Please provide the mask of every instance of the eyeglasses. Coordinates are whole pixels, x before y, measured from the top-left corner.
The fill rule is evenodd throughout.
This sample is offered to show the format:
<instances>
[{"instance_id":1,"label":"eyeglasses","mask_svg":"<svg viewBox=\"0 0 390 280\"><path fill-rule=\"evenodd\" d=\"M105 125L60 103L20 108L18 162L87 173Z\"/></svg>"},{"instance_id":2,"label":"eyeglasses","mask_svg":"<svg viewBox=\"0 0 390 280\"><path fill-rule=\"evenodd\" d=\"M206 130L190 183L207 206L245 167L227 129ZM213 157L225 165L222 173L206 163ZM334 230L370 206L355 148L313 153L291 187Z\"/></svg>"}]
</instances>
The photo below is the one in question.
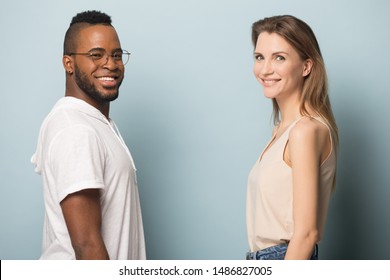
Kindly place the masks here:
<instances>
[{"instance_id":1,"label":"eyeglasses","mask_svg":"<svg viewBox=\"0 0 390 280\"><path fill-rule=\"evenodd\" d=\"M95 49L85 53L71 53L67 54L70 56L75 55L83 55L88 57L98 66L105 64L108 62L109 57L111 57L116 64L119 65L126 65L126 64L129 60L130 54L132 54L125 50L119 50L115 51L111 54L109 54L103 49Z\"/></svg>"}]
</instances>

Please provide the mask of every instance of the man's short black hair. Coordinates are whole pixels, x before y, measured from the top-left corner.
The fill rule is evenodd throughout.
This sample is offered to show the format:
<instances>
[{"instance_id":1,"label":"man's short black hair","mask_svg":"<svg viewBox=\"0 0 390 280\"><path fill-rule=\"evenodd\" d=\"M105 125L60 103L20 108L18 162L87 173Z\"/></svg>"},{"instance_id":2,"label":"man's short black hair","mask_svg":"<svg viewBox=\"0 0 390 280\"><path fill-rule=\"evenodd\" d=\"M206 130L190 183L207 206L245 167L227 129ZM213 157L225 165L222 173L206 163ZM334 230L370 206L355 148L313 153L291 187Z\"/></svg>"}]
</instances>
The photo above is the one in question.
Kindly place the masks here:
<instances>
[{"instance_id":1,"label":"man's short black hair","mask_svg":"<svg viewBox=\"0 0 390 280\"><path fill-rule=\"evenodd\" d=\"M99 11L91 10L93 11L86 11L79 13L73 17L68 29L65 35L64 43L64 47L63 54L65 55L75 51L76 47L77 36L80 30L88 26L93 25L98 25L98 24L111 26L111 17L108 15Z\"/></svg>"},{"instance_id":2,"label":"man's short black hair","mask_svg":"<svg viewBox=\"0 0 390 280\"><path fill-rule=\"evenodd\" d=\"M111 17L106 14L99 11L91 10L93 11L87 11L79 13L75 16L73 18L70 24L70 26L77 23L81 23L96 24L102 24L111 25Z\"/></svg>"}]
</instances>

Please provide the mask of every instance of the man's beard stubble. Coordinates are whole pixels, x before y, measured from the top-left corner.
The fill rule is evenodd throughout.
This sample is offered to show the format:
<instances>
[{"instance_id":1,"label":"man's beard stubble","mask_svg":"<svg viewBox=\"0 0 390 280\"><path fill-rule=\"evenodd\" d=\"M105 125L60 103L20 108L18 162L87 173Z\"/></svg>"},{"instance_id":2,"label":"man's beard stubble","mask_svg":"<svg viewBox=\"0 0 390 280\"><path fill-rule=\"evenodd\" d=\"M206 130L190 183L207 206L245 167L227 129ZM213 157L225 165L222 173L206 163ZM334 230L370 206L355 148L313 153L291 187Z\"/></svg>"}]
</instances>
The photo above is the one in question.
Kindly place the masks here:
<instances>
[{"instance_id":1,"label":"man's beard stubble","mask_svg":"<svg viewBox=\"0 0 390 280\"><path fill-rule=\"evenodd\" d=\"M100 103L110 102L113 101L118 98L119 92L119 88L122 82L121 80L119 84L118 85L117 90L115 94L106 95L103 93L97 90L95 86L91 83L90 83L86 74L82 73L76 65L75 67L75 79L76 83L78 86L82 91L93 99ZM113 89L111 88L105 87L107 88L105 89Z\"/></svg>"}]
</instances>

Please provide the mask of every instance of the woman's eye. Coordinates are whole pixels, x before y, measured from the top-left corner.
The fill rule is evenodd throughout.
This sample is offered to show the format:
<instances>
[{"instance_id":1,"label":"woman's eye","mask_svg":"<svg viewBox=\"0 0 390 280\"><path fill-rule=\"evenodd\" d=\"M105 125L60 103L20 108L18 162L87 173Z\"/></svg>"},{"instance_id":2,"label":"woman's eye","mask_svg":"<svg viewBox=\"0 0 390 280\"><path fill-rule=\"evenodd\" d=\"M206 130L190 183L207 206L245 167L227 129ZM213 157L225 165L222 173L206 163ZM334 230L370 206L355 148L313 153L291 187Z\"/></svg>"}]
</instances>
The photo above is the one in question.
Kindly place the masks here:
<instances>
[{"instance_id":1,"label":"woman's eye","mask_svg":"<svg viewBox=\"0 0 390 280\"><path fill-rule=\"evenodd\" d=\"M258 60L259 61L263 59L263 56L261 55L255 55L255 60Z\"/></svg>"},{"instance_id":2,"label":"woman's eye","mask_svg":"<svg viewBox=\"0 0 390 280\"><path fill-rule=\"evenodd\" d=\"M279 61L283 61L286 59L282 56L278 55L279 56L276 56L275 60Z\"/></svg>"}]
</instances>

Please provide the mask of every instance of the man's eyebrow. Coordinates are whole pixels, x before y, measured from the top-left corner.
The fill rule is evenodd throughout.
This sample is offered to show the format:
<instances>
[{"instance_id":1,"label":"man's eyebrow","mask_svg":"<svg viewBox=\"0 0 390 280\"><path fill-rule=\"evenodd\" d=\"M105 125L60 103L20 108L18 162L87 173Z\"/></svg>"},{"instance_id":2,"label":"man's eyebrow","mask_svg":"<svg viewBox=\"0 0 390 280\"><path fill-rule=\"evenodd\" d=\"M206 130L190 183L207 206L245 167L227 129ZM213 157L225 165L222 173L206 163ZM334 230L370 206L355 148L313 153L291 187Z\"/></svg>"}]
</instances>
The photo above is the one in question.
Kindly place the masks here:
<instances>
[{"instance_id":1,"label":"man's eyebrow","mask_svg":"<svg viewBox=\"0 0 390 280\"><path fill-rule=\"evenodd\" d=\"M112 52L123 51L123 49L121 48L116 48L115 50L114 48Z\"/></svg>"},{"instance_id":2,"label":"man's eyebrow","mask_svg":"<svg viewBox=\"0 0 390 280\"><path fill-rule=\"evenodd\" d=\"M103 48L93 48L91 49L87 52L98 51L105 51L105 49Z\"/></svg>"},{"instance_id":3,"label":"man's eyebrow","mask_svg":"<svg viewBox=\"0 0 390 280\"><path fill-rule=\"evenodd\" d=\"M96 51L107 51L107 50L103 48L97 47L98 48L93 48L89 50L89 52ZM114 48L112 52L123 51L123 49L121 48L116 48L115 50Z\"/></svg>"}]
</instances>

